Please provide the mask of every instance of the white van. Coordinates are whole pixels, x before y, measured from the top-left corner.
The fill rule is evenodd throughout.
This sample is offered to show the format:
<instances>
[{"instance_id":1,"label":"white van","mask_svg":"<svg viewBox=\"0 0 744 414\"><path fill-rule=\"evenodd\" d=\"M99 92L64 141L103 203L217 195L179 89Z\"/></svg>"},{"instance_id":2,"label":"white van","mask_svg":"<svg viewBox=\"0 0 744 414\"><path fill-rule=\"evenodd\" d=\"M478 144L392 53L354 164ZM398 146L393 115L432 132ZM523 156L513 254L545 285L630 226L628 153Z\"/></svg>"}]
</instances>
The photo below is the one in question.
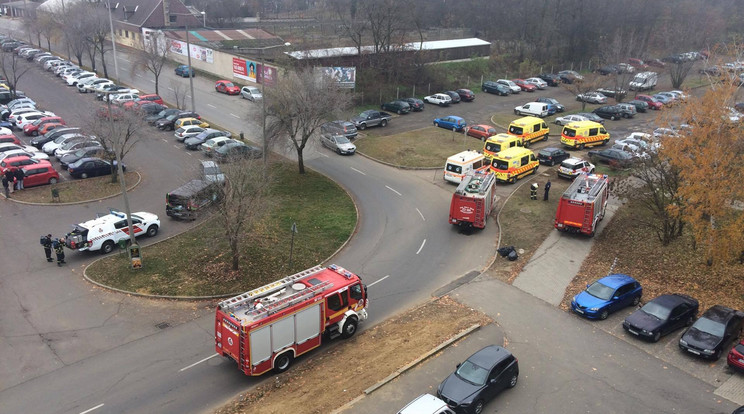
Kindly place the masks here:
<instances>
[{"instance_id":1,"label":"white van","mask_svg":"<svg viewBox=\"0 0 744 414\"><path fill-rule=\"evenodd\" d=\"M655 72L642 72L635 75L634 79L629 83L629 89L632 90L643 91L652 89L656 86L658 78L658 74Z\"/></svg>"},{"instance_id":2,"label":"white van","mask_svg":"<svg viewBox=\"0 0 744 414\"><path fill-rule=\"evenodd\" d=\"M485 158L483 154L474 150L467 150L449 157L445 163L444 172L444 180L447 181L459 184L467 174L485 165Z\"/></svg>"},{"instance_id":3,"label":"white van","mask_svg":"<svg viewBox=\"0 0 744 414\"><path fill-rule=\"evenodd\" d=\"M398 412L398 414L455 414L453 410L449 408L445 402L435 396L428 394L423 394L411 402Z\"/></svg>"}]
</instances>

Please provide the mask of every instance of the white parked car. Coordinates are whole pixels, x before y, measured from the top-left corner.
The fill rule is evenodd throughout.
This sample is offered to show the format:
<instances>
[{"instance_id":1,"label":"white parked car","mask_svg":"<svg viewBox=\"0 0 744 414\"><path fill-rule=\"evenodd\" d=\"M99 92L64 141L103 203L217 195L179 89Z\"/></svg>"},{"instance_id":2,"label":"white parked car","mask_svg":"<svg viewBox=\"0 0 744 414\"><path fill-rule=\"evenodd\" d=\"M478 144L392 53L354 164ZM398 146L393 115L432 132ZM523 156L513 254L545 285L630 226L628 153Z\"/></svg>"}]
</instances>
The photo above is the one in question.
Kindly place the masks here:
<instances>
[{"instance_id":1,"label":"white parked car","mask_svg":"<svg viewBox=\"0 0 744 414\"><path fill-rule=\"evenodd\" d=\"M656 128L653 132L653 136L658 139L659 138L666 136L673 137L678 137L679 135L676 131L670 128Z\"/></svg>"},{"instance_id":2,"label":"white parked car","mask_svg":"<svg viewBox=\"0 0 744 414\"><path fill-rule=\"evenodd\" d=\"M183 127L179 128L175 131L174 135L178 141L182 142L186 139L197 135L205 130L205 129L195 125L190 125Z\"/></svg>"},{"instance_id":3,"label":"white parked car","mask_svg":"<svg viewBox=\"0 0 744 414\"><path fill-rule=\"evenodd\" d=\"M605 104L607 101L607 97L599 92L588 92L581 94L577 95L576 100L582 102L592 103L599 104Z\"/></svg>"},{"instance_id":4,"label":"white parked car","mask_svg":"<svg viewBox=\"0 0 744 414\"><path fill-rule=\"evenodd\" d=\"M87 78L92 77L96 77L96 74L92 72L81 72L77 74L72 76L67 77L66 82L68 86L75 86L81 81Z\"/></svg>"},{"instance_id":5,"label":"white parked car","mask_svg":"<svg viewBox=\"0 0 744 414\"><path fill-rule=\"evenodd\" d=\"M68 134L65 134L58 137L52 141L45 143L42 147L43 152L50 155L54 154L54 151L59 148L66 143L75 140L84 140L86 137L78 133L72 133Z\"/></svg>"},{"instance_id":6,"label":"white parked car","mask_svg":"<svg viewBox=\"0 0 744 414\"><path fill-rule=\"evenodd\" d=\"M238 142L234 140L225 136L222 136L209 139L200 145L200 148L206 155L211 157L216 149L228 143Z\"/></svg>"},{"instance_id":7,"label":"white parked car","mask_svg":"<svg viewBox=\"0 0 744 414\"><path fill-rule=\"evenodd\" d=\"M355 154L356 146L347 139L344 135L338 134L321 134L321 143L325 146L331 149L340 155L347 154L351 155Z\"/></svg>"},{"instance_id":8,"label":"white parked car","mask_svg":"<svg viewBox=\"0 0 744 414\"><path fill-rule=\"evenodd\" d=\"M548 104L540 102L530 102L520 106L514 107L514 112L516 115L531 116L536 116L542 118L548 116L549 111Z\"/></svg>"},{"instance_id":9,"label":"white parked car","mask_svg":"<svg viewBox=\"0 0 744 414\"><path fill-rule=\"evenodd\" d=\"M554 122L558 125L566 125L572 122L585 121L589 119L585 117L580 115L574 115L576 114L572 115L567 115L559 117L556 118Z\"/></svg>"},{"instance_id":10,"label":"white parked car","mask_svg":"<svg viewBox=\"0 0 744 414\"><path fill-rule=\"evenodd\" d=\"M424 102L434 104L441 106L447 106L451 103L452 99L448 94L437 93L432 95L423 97Z\"/></svg>"},{"instance_id":11,"label":"white parked car","mask_svg":"<svg viewBox=\"0 0 744 414\"><path fill-rule=\"evenodd\" d=\"M58 76L63 78L64 80L64 76L76 71L81 71L81 69L76 65L72 64L69 64L65 65L61 65L56 68L55 67L54 73Z\"/></svg>"},{"instance_id":12,"label":"white parked car","mask_svg":"<svg viewBox=\"0 0 744 414\"><path fill-rule=\"evenodd\" d=\"M33 122L38 119L43 117L47 117L56 116L54 113L46 111L39 111L33 112L25 113L15 118L14 124L17 128L23 130L24 126Z\"/></svg>"},{"instance_id":13,"label":"white parked car","mask_svg":"<svg viewBox=\"0 0 744 414\"><path fill-rule=\"evenodd\" d=\"M639 132L633 132L628 135L625 139L631 139L636 140L643 141L647 143L650 143L654 142L653 136L651 134Z\"/></svg>"},{"instance_id":14,"label":"white parked car","mask_svg":"<svg viewBox=\"0 0 744 414\"><path fill-rule=\"evenodd\" d=\"M40 111L35 106L27 105L20 105L10 111L7 119L11 124L14 124L16 118L24 114L34 112Z\"/></svg>"},{"instance_id":15,"label":"white parked car","mask_svg":"<svg viewBox=\"0 0 744 414\"><path fill-rule=\"evenodd\" d=\"M536 86L540 90L544 89L548 86L547 82L546 82L540 78L534 77L530 78L525 79L525 82Z\"/></svg>"},{"instance_id":16,"label":"white parked car","mask_svg":"<svg viewBox=\"0 0 744 414\"><path fill-rule=\"evenodd\" d=\"M98 78L88 81L87 80L78 84L78 90L80 93L84 93L95 92L97 85L107 84L111 84L112 82L111 80L104 78Z\"/></svg>"},{"instance_id":17,"label":"white parked car","mask_svg":"<svg viewBox=\"0 0 744 414\"><path fill-rule=\"evenodd\" d=\"M495 82L506 86L510 89L512 94L518 94L521 90L521 86L520 88L517 84L510 80L504 79L500 79Z\"/></svg>"},{"instance_id":18,"label":"white parked car","mask_svg":"<svg viewBox=\"0 0 744 414\"><path fill-rule=\"evenodd\" d=\"M101 146L100 142L93 140L85 140L79 141L73 140L66 143L59 148L57 148L54 152L55 157L59 160L64 156L68 154L73 153L78 150L88 148Z\"/></svg>"},{"instance_id":19,"label":"white parked car","mask_svg":"<svg viewBox=\"0 0 744 414\"><path fill-rule=\"evenodd\" d=\"M54 59L50 59L44 62L43 67L46 70L51 70L52 67L56 64L58 64L63 61L61 58L52 58Z\"/></svg>"},{"instance_id":20,"label":"white parked car","mask_svg":"<svg viewBox=\"0 0 744 414\"><path fill-rule=\"evenodd\" d=\"M253 86L243 86L241 89L240 94L242 98L247 99L254 102L262 99L262 95L260 90Z\"/></svg>"},{"instance_id":21,"label":"white parked car","mask_svg":"<svg viewBox=\"0 0 744 414\"><path fill-rule=\"evenodd\" d=\"M22 148L5 151L0 154L0 161L7 157L22 156L26 156L32 159L39 160L49 160L49 156L43 152L39 152L35 147L27 148L30 146L25 146Z\"/></svg>"},{"instance_id":22,"label":"white parked car","mask_svg":"<svg viewBox=\"0 0 744 414\"><path fill-rule=\"evenodd\" d=\"M115 104L120 105L126 102L133 101L139 98L139 95L135 93L122 93L120 94L116 94L111 96L111 103Z\"/></svg>"}]
</instances>

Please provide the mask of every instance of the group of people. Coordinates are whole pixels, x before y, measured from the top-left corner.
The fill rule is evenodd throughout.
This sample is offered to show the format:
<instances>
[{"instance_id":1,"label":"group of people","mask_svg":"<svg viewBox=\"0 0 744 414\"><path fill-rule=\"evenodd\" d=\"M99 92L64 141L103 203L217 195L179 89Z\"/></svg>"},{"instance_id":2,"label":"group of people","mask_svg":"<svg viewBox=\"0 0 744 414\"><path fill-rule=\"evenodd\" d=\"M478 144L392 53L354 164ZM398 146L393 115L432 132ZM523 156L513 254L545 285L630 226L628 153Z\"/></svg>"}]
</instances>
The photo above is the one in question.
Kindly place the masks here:
<instances>
[{"instance_id":1,"label":"group of people","mask_svg":"<svg viewBox=\"0 0 744 414\"><path fill-rule=\"evenodd\" d=\"M41 237L41 244L43 247L45 252L46 258L48 262L53 262L51 254L53 249L56 255L57 263L59 267L66 263L65 261L64 244L65 246L64 238L60 239L56 238L53 239L51 234Z\"/></svg>"},{"instance_id":2,"label":"group of people","mask_svg":"<svg viewBox=\"0 0 744 414\"><path fill-rule=\"evenodd\" d=\"M533 200L537 200L538 198L537 193L539 185L536 183L532 183L530 187L530 199ZM551 182L552 181L548 180L544 187L544 196L543 201L548 201L549 199L549 193L551 186Z\"/></svg>"},{"instance_id":3,"label":"group of people","mask_svg":"<svg viewBox=\"0 0 744 414\"><path fill-rule=\"evenodd\" d=\"M23 182L25 175L24 171L20 168L7 168L2 177L2 184L6 198L10 198L10 194L16 191L24 189Z\"/></svg>"}]
</instances>

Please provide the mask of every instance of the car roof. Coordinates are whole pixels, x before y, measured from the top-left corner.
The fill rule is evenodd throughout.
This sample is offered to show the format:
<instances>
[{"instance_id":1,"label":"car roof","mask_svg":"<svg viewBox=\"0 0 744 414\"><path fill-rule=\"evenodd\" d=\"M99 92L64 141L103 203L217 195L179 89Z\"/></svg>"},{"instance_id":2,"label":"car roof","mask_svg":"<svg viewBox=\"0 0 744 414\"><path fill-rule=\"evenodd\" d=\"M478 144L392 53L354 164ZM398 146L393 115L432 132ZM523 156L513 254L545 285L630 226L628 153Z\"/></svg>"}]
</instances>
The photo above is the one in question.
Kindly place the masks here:
<instances>
[{"instance_id":1,"label":"car roof","mask_svg":"<svg viewBox=\"0 0 744 414\"><path fill-rule=\"evenodd\" d=\"M697 303L696 300L686 295L676 294L663 294L649 301L662 306L666 308L672 308L682 303Z\"/></svg>"},{"instance_id":2,"label":"car roof","mask_svg":"<svg viewBox=\"0 0 744 414\"><path fill-rule=\"evenodd\" d=\"M617 288L630 282L637 282L634 278L624 274L611 274L604 277L597 281L611 288Z\"/></svg>"},{"instance_id":3,"label":"car roof","mask_svg":"<svg viewBox=\"0 0 744 414\"><path fill-rule=\"evenodd\" d=\"M427 394L423 394L412 401L397 413L400 414L410 414L431 413L435 413L442 409L447 407L446 403L433 395Z\"/></svg>"},{"instance_id":4,"label":"car roof","mask_svg":"<svg viewBox=\"0 0 744 414\"><path fill-rule=\"evenodd\" d=\"M705 318L713 321L725 323L737 312L733 309L722 305L715 305L705 311L701 317L701 318Z\"/></svg>"},{"instance_id":5,"label":"car roof","mask_svg":"<svg viewBox=\"0 0 744 414\"><path fill-rule=\"evenodd\" d=\"M563 161L565 163L577 164L581 162L585 162L585 161L579 158L575 157L570 157Z\"/></svg>"},{"instance_id":6,"label":"car roof","mask_svg":"<svg viewBox=\"0 0 744 414\"><path fill-rule=\"evenodd\" d=\"M467 360L483 368L490 369L503 360L511 356L511 353L503 347L495 345L489 345L470 356Z\"/></svg>"}]
</instances>

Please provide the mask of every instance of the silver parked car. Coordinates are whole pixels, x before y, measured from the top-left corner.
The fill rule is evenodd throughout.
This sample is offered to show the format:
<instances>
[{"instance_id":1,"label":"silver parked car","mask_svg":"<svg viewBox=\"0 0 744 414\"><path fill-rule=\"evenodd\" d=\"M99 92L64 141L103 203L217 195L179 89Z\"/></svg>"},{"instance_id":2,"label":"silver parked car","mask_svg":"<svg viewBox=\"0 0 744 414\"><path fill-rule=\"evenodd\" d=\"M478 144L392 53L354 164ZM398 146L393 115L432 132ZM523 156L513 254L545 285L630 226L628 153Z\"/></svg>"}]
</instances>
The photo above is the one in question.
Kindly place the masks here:
<instances>
[{"instance_id":1,"label":"silver parked car","mask_svg":"<svg viewBox=\"0 0 744 414\"><path fill-rule=\"evenodd\" d=\"M353 155L356 150L356 146L349 141L345 136L338 134L322 134L321 137L321 143L325 146L333 150L341 155L346 154Z\"/></svg>"}]
</instances>

